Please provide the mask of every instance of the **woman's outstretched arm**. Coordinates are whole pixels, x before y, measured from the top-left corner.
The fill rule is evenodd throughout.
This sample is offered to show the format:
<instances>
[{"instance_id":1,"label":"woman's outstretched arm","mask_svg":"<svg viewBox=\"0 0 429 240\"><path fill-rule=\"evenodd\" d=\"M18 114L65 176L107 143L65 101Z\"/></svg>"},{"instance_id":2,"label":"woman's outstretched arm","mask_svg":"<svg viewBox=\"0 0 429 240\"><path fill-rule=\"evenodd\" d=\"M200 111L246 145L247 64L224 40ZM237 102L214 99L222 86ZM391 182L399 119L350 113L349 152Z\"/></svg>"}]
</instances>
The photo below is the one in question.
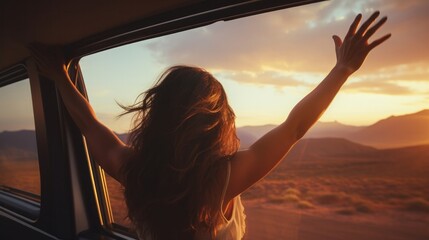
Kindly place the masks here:
<instances>
[{"instance_id":1,"label":"woman's outstretched arm","mask_svg":"<svg viewBox=\"0 0 429 240\"><path fill-rule=\"evenodd\" d=\"M60 94L66 108L75 123L85 137L91 157L111 176L120 181L119 170L123 162L127 157L130 152L129 148L117 137L115 133L108 128L98 120L93 109L84 96L80 93L72 82L68 74L67 67L60 49L37 45L32 45L30 48L39 70L41 74L47 77L54 82Z\"/></svg>"},{"instance_id":2,"label":"woman's outstretched arm","mask_svg":"<svg viewBox=\"0 0 429 240\"><path fill-rule=\"evenodd\" d=\"M323 81L312 91L297 104L290 113L285 122L266 134L256 142L247 150L238 152L232 161L232 172L225 199L227 201L239 194L258 181L271 171L285 156L290 149L308 130L319 118L330 104L342 86L350 75L360 68L366 57L371 50L389 38L390 34L384 36L368 44L368 40L388 19L384 17L371 27L370 27L379 15L379 11L375 13L357 29L362 17L360 13L355 19L351 25L343 41L337 36L333 36L336 51L337 63Z\"/></svg>"}]
</instances>

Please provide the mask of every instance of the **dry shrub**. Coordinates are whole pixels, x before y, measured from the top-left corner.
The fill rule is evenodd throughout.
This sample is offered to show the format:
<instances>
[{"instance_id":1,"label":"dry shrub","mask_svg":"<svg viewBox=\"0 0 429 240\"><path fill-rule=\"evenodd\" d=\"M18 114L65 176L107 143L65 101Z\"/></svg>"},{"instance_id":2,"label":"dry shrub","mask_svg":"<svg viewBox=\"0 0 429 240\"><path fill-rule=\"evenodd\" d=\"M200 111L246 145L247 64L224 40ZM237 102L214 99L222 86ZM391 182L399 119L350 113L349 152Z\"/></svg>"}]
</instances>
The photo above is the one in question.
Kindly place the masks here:
<instances>
[{"instance_id":1,"label":"dry shrub","mask_svg":"<svg viewBox=\"0 0 429 240\"><path fill-rule=\"evenodd\" d=\"M337 214L346 215L353 215L355 213L353 209L347 208L341 208L343 209L339 209L335 211Z\"/></svg>"},{"instance_id":2,"label":"dry shrub","mask_svg":"<svg viewBox=\"0 0 429 240\"><path fill-rule=\"evenodd\" d=\"M306 195L308 193L309 189L305 186L301 186L299 190L301 194Z\"/></svg>"},{"instance_id":3,"label":"dry shrub","mask_svg":"<svg viewBox=\"0 0 429 240\"><path fill-rule=\"evenodd\" d=\"M356 212L363 213L373 213L376 207L373 202L355 195L354 196L346 195L344 199L344 202L347 202L347 206L348 205L356 210Z\"/></svg>"},{"instance_id":4,"label":"dry shrub","mask_svg":"<svg viewBox=\"0 0 429 240\"><path fill-rule=\"evenodd\" d=\"M296 187L297 184L293 181L289 181L285 184L289 187L292 188Z\"/></svg>"},{"instance_id":5,"label":"dry shrub","mask_svg":"<svg viewBox=\"0 0 429 240\"><path fill-rule=\"evenodd\" d=\"M296 202L300 200L299 196L292 194L288 194L284 195L284 198L286 202Z\"/></svg>"},{"instance_id":6,"label":"dry shrub","mask_svg":"<svg viewBox=\"0 0 429 240\"><path fill-rule=\"evenodd\" d=\"M294 195L298 196L300 195L300 191L298 189L292 188L288 188L285 193L287 194L285 195Z\"/></svg>"},{"instance_id":7,"label":"dry shrub","mask_svg":"<svg viewBox=\"0 0 429 240\"><path fill-rule=\"evenodd\" d=\"M415 198L413 199L405 200L404 205L405 210L413 212L425 213L429 213L429 201L426 200L422 198Z\"/></svg>"},{"instance_id":8,"label":"dry shrub","mask_svg":"<svg viewBox=\"0 0 429 240\"><path fill-rule=\"evenodd\" d=\"M313 209L314 207L315 206L311 203L307 201L303 200L302 200L297 203L297 207L301 209Z\"/></svg>"},{"instance_id":9,"label":"dry shrub","mask_svg":"<svg viewBox=\"0 0 429 240\"><path fill-rule=\"evenodd\" d=\"M364 213L372 213L374 212L371 206L368 202L357 202L354 207L357 212Z\"/></svg>"},{"instance_id":10,"label":"dry shrub","mask_svg":"<svg viewBox=\"0 0 429 240\"><path fill-rule=\"evenodd\" d=\"M293 194L286 194L284 195L269 195L267 201L271 203L277 203L275 204L283 203L287 202L292 203L298 202L300 200L298 196Z\"/></svg>"},{"instance_id":11,"label":"dry shrub","mask_svg":"<svg viewBox=\"0 0 429 240\"><path fill-rule=\"evenodd\" d=\"M337 193L321 193L314 196L314 200L318 203L324 205L331 205L339 203L343 200L343 194Z\"/></svg>"},{"instance_id":12,"label":"dry shrub","mask_svg":"<svg viewBox=\"0 0 429 240\"><path fill-rule=\"evenodd\" d=\"M398 199L406 199L411 197L410 194L404 193L388 193L390 194L386 194L386 197L389 199L393 198Z\"/></svg>"}]
</instances>

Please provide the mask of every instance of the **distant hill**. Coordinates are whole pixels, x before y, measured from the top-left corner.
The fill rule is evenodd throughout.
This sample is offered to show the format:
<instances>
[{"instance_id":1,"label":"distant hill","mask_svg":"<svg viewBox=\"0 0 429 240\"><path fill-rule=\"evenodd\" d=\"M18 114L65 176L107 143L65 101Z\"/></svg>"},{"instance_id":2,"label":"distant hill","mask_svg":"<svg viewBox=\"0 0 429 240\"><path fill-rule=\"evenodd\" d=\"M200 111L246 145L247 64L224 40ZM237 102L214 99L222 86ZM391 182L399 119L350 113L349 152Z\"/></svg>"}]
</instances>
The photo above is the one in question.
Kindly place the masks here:
<instances>
[{"instance_id":1,"label":"distant hill","mask_svg":"<svg viewBox=\"0 0 429 240\"><path fill-rule=\"evenodd\" d=\"M120 140L124 142L124 143L128 143L128 134L126 133L118 134L117 132L116 134Z\"/></svg>"},{"instance_id":2,"label":"distant hill","mask_svg":"<svg viewBox=\"0 0 429 240\"><path fill-rule=\"evenodd\" d=\"M20 131L6 131L0 132L0 162L4 159L12 159L15 161L21 161L32 160L37 159L37 149L35 132L32 130L22 130Z\"/></svg>"},{"instance_id":3,"label":"distant hill","mask_svg":"<svg viewBox=\"0 0 429 240\"><path fill-rule=\"evenodd\" d=\"M246 126L238 128L237 129L237 136L240 140L240 148L243 149L247 148L266 133L276 127L276 125L264 125L260 126Z\"/></svg>"},{"instance_id":4,"label":"distant hill","mask_svg":"<svg viewBox=\"0 0 429 240\"><path fill-rule=\"evenodd\" d=\"M355 142L356 142L380 148L394 148L406 146L412 146L416 145L429 144L429 110L425 110L411 114L390 117L379 121L374 124L359 130L355 133L348 135L347 138Z\"/></svg>"},{"instance_id":5,"label":"distant hill","mask_svg":"<svg viewBox=\"0 0 429 240\"><path fill-rule=\"evenodd\" d=\"M305 134L304 138L319 138L323 137L346 138L351 134L353 134L365 128L366 127L359 126L355 126L347 125L334 121L336 122L318 122Z\"/></svg>"},{"instance_id":6,"label":"distant hill","mask_svg":"<svg viewBox=\"0 0 429 240\"><path fill-rule=\"evenodd\" d=\"M337 122L317 122L304 136L304 138L324 138L328 137L337 138L347 138L351 134L355 133L365 127L360 127L347 125ZM255 126L246 126L237 128L237 135L240 140L242 149L248 148L252 144L266 133L270 131L278 125L274 125L270 124L269 125Z\"/></svg>"},{"instance_id":7,"label":"distant hill","mask_svg":"<svg viewBox=\"0 0 429 240\"><path fill-rule=\"evenodd\" d=\"M376 153L378 149L371 147L352 142L348 140L340 138L312 138L310 139L302 139L293 147L289 153L287 158L296 160L301 159L312 159L320 157L324 158L333 156L338 157L353 156L357 155L364 156L372 155Z\"/></svg>"},{"instance_id":8,"label":"distant hill","mask_svg":"<svg viewBox=\"0 0 429 240\"><path fill-rule=\"evenodd\" d=\"M22 130L18 131L6 131L0 132L0 150L5 149L14 148L23 150L28 151L35 152L37 151L36 138L34 130Z\"/></svg>"},{"instance_id":9,"label":"distant hill","mask_svg":"<svg viewBox=\"0 0 429 240\"><path fill-rule=\"evenodd\" d=\"M353 142L349 140L340 138L308 138L306 139L301 139L290 151L284 160L280 164L272 174L270 174L271 178L284 178L286 174L290 174L304 176L314 176L315 172L320 175L354 175L358 176L367 174L377 176L381 174L385 176L405 177L412 176L426 176L429 169L429 145L424 145L398 148L382 149L378 149ZM35 136L33 131L18 131L16 132L4 132L0 133L0 163L4 159L13 159L18 161L33 160L37 157L36 149L32 140ZM120 134L119 137L125 139L127 134Z\"/></svg>"},{"instance_id":10,"label":"distant hill","mask_svg":"<svg viewBox=\"0 0 429 240\"><path fill-rule=\"evenodd\" d=\"M338 153L345 152L366 152L371 151L371 147L382 148L396 148L429 144L429 110L425 110L415 113L390 117L379 121L372 125L364 127L360 127L345 125L338 122L319 122L304 136L304 140L297 144L296 149L302 148L305 143L307 147L312 146L313 152L317 150L318 154L327 153L334 150ZM24 151L36 152L36 137L33 130L23 130L19 131L6 131L0 132L0 150L10 148L20 149ZM241 141L241 147L246 148L270 130L276 127L276 125L265 125L261 126L247 126L237 128L237 134ZM124 133L122 134L117 134L120 139L126 142L128 134ZM324 142L317 141L315 138L324 138Z\"/></svg>"},{"instance_id":11,"label":"distant hill","mask_svg":"<svg viewBox=\"0 0 429 240\"><path fill-rule=\"evenodd\" d=\"M285 160L297 162L302 161L313 161L335 159L348 159L347 161L359 159L361 160L376 159L380 160L384 159L399 160L408 165L415 165L415 163L420 163L425 162L428 167L429 165L429 144L423 145L405 147L384 149L379 149L352 142L348 140L339 138L316 138L312 139L302 139L294 146L288 154Z\"/></svg>"},{"instance_id":12,"label":"distant hill","mask_svg":"<svg viewBox=\"0 0 429 240\"><path fill-rule=\"evenodd\" d=\"M368 126L355 126L345 125L338 122L317 122L307 133L303 138L343 138L358 143L378 148L395 148L409 146L429 144L429 110L425 110L415 113L397 116L393 116L379 121L372 125ZM266 125L262 126L251 126L241 127L237 129L237 135L242 141L242 148L247 148L256 140L267 132L275 127L275 125Z\"/></svg>"},{"instance_id":13,"label":"distant hill","mask_svg":"<svg viewBox=\"0 0 429 240\"><path fill-rule=\"evenodd\" d=\"M375 178L379 179L399 178L420 178L427 179L429 168L429 145L424 145L408 147L388 149L378 149L351 142L345 139L327 138L319 138L315 139L302 139L294 146L284 159L266 178L274 180L295 179L315 179L318 181L324 177L335 179L348 178L362 179Z\"/></svg>"},{"instance_id":14,"label":"distant hill","mask_svg":"<svg viewBox=\"0 0 429 240\"><path fill-rule=\"evenodd\" d=\"M324 138L328 137L337 138L347 138L351 134L355 133L364 128L362 127L347 125L337 122L317 122L305 135L303 138ZM246 126L237 128L237 135L241 141L241 148L247 148L266 133L275 128L278 125L264 125L260 126Z\"/></svg>"},{"instance_id":15,"label":"distant hill","mask_svg":"<svg viewBox=\"0 0 429 240\"><path fill-rule=\"evenodd\" d=\"M246 126L237 128L238 133L236 134L240 134L245 133L254 138L257 139L259 138L269 131L276 127L278 125L269 124L268 125L254 126Z\"/></svg>"}]
</instances>

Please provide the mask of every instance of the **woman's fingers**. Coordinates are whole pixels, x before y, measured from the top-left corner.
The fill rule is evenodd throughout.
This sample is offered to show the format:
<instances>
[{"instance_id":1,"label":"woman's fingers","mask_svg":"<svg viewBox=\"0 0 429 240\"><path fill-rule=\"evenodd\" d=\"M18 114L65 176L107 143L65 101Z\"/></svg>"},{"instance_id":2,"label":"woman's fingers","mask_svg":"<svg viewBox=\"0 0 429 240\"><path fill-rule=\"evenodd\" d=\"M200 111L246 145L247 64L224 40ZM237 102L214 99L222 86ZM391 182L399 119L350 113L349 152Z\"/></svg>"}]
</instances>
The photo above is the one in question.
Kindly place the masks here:
<instances>
[{"instance_id":1,"label":"woman's fingers","mask_svg":"<svg viewBox=\"0 0 429 240\"><path fill-rule=\"evenodd\" d=\"M342 41L340 37L336 35L333 35L332 37L334 41L335 47L337 48L341 47L342 43Z\"/></svg>"},{"instance_id":2,"label":"woman's fingers","mask_svg":"<svg viewBox=\"0 0 429 240\"><path fill-rule=\"evenodd\" d=\"M362 15L360 14L358 14L351 25L350 26L348 31L345 37L345 39L347 39L351 37L355 34L357 27L359 24L362 18Z\"/></svg>"},{"instance_id":3,"label":"woman's fingers","mask_svg":"<svg viewBox=\"0 0 429 240\"><path fill-rule=\"evenodd\" d=\"M380 15L380 11L376 11L363 23L354 35L355 35L352 42L356 41L362 43L366 46L367 46L367 50L369 51L388 39L391 35L392 34L388 34L374 41L370 44L367 44L368 39L387 21L387 17L384 17L371 27L370 27L374 22L379 15ZM357 29L355 23L359 23L360 22L356 20L361 18L359 14L355 19L351 26L347 35L352 34L353 34L353 30ZM355 46L357 46L361 45L362 47L363 45L359 44Z\"/></svg>"},{"instance_id":4,"label":"woman's fingers","mask_svg":"<svg viewBox=\"0 0 429 240\"><path fill-rule=\"evenodd\" d=\"M365 21L359 29L357 33L355 34L358 36L363 36L363 35L371 24L372 24L379 15L381 13L378 11L376 11Z\"/></svg>"},{"instance_id":5,"label":"woman's fingers","mask_svg":"<svg viewBox=\"0 0 429 240\"><path fill-rule=\"evenodd\" d=\"M334 41L336 54L338 60L338 58L340 53L339 51L341 50L339 50L342 44L342 42L341 38L336 35L333 35L332 37Z\"/></svg>"},{"instance_id":6,"label":"woman's fingers","mask_svg":"<svg viewBox=\"0 0 429 240\"><path fill-rule=\"evenodd\" d=\"M378 39L373 41L372 43L368 45L369 50L371 50L385 41L391 37L391 34L390 33Z\"/></svg>"},{"instance_id":7,"label":"woman's fingers","mask_svg":"<svg viewBox=\"0 0 429 240\"><path fill-rule=\"evenodd\" d=\"M369 39L387 20L387 17L384 17L373 26L368 30L366 32L363 37L363 38L365 41Z\"/></svg>"},{"instance_id":8,"label":"woman's fingers","mask_svg":"<svg viewBox=\"0 0 429 240\"><path fill-rule=\"evenodd\" d=\"M387 21L387 17L384 17L376 23L374 24L375 20L379 17L380 13L378 11L374 13L358 28L358 26L362 18L361 14L358 15L350 26L349 30L342 42L338 36L333 36L334 43L335 43L337 59L337 64L347 67L351 72L353 72L360 68L369 52L376 47L388 39L392 35L388 34L376 40L371 43L368 43L368 39Z\"/></svg>"}]
</instances>

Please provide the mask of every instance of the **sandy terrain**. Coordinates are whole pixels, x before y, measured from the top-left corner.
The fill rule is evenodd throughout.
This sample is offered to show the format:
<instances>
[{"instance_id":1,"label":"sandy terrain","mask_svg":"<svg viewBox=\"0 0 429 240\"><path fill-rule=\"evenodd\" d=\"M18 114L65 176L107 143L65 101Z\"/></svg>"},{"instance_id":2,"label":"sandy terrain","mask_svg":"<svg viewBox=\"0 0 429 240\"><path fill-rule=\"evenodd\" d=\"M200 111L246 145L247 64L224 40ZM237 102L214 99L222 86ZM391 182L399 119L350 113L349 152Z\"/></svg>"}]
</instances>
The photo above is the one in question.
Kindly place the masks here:
<instances>
[{"instance_id":1,"label":"sandy terrain","mask_svg":"<svg viewBox=\"0 0 429 240\"><path fill-rule=\"evenodd\" d=\"M382 217L367 220L351 217L338 215L326 216L322 216L312 215L297 211L291 211L286 208L278 208L251 203L245 203L247 218L247 226L245 240L267 240L276 239L299 240L371 240L425 240L429 239L429 223L416 220L418 219L405 221L397 219Z\"/></svg>"},{"instance_id":2,"label":"sandy terrain","mask_svg":"<svg viewBox=\"0 0 429 240\"><path fill-rule=\"evenodd\" d=\"M406 239L410 240L429 239L429 145L382 150L353 143L343 139L310 139L300 142L277 168L264 179L241 195L246 208L247 218L247 229L246 240L282 239L301 240L330 240L341 239L345 240L364 239L399 240ZM34 151L5 148L0 150L0 184L39 194L39 173ZM121 185L107 176L109 195L115 223L130 227L130 223L126 218L126 206L123 200Z\"/></svg>"},{"instance_id":3,"label":"sandy terrain","mask_svg":"<svg viewBox=\"0 0 429 240\"><path fill-rule=\"evenodd\" d=\"M377 239L408 240L429 239L429 178L427 174L429 170L428 146L411 148L386 150L381 151L336 140L330 143L325 140L322 144L317 141L313 147L310 142L305 145L312 150L301 154L298 150L266 178L242 194L247 216L247 229L246 240L282 239L301 240L332 240ZM115 222L130 227L130 223L126 218L126 210L120 185L114 180L107 177L110 199ZM334 154L328 149L333 149Z\"/></svg>"}]
</instances>

